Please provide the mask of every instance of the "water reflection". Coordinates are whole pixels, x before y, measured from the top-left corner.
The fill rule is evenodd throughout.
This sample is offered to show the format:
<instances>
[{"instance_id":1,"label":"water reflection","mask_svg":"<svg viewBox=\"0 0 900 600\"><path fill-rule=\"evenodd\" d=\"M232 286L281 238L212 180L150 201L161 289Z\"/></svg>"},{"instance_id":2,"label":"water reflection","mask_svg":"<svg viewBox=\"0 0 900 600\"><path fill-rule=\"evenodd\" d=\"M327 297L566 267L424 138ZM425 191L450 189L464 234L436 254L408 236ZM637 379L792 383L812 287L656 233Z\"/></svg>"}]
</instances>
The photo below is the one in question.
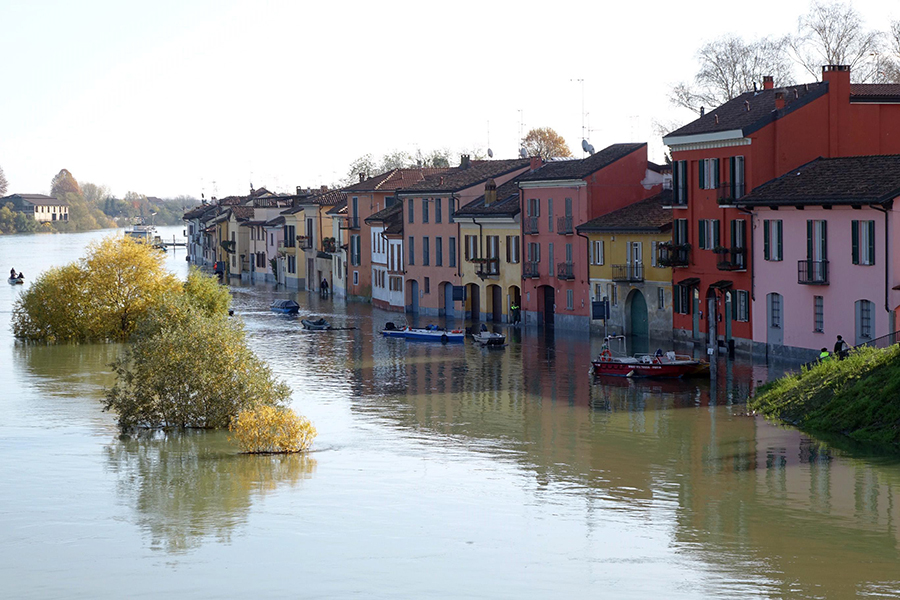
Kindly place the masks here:
<instances>
[{"instance_id":1,"label":"water reflection","mask_svg":"<svg viewBox=\"0 0 900 600\"><path fill-rule=\"evenodd\" d=\"M311 476L316 466L316 460L308 454L280 455L238 455L224 432L189 431L182 433L149 432L121 437L104 449L108 467L117 477L117 489L119 496L137 512L137 521L149 536L151 548L169 553L178 553L192 550L208 540L230 542L235 529L245 524L253 502L281 488L292 488Z\"/></svg>"}]
</instances>

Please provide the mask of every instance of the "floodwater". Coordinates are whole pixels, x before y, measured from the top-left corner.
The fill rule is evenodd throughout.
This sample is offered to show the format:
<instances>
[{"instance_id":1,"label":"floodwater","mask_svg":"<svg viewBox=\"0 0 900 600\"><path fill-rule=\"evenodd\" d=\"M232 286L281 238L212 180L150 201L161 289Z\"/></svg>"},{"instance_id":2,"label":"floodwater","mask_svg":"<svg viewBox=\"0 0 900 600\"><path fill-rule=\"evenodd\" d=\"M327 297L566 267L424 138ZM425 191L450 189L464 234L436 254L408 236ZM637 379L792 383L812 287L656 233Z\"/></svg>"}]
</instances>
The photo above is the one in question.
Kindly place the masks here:
<instances>
[{"instance_id":1,"label":"floodwater","mask_svg":"<svg viewBox=\"0 0 900 600\"><path fill-rule=\"evenodd\" d=\"M293 389L293 407L313 420L319 431L313 452L305 456L263 457L238 455L224 432L122 437L100 403L119 346L27 346L14 342L7 326L0 327L0 353L6 381L0 394L0 595L5 598L244 598L248 597L369 598L884 598L900 596L900 461L838 443L833 445L746 415L745 402L754 384L774 373L764 366L720 361L712 382L592 381L587 372L599 342L580 335L515 332L507 349L487 351L468 344L444 346L379 338L384 321L404 319L360 303L335 302L266 286L234 286L235 309L246 325L252 346ZM97 234L0 236L0 257L29 276L76 258ZM305 332L298 319L310 314L326 316L345 331ZM288 297L301 302L300 318L268 312L271 299ZM7 322L18 287L0 292L0 319ZM166 263L178 274L186 273L183 248L170 253Z\"/></svg>"}]
</instances>

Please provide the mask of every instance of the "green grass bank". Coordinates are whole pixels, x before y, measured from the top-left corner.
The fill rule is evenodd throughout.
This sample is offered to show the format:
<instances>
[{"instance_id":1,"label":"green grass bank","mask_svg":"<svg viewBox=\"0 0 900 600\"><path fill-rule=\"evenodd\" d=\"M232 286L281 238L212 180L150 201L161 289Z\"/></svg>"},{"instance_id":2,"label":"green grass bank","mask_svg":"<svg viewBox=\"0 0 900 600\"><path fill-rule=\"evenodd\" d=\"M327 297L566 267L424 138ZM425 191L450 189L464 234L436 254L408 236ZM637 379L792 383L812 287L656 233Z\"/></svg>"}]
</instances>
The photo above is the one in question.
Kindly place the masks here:
<instances>
[{"instance_id":1,"label":"green grass bank","mask_svg":"<svg viewBox=\"0 0 900 600\"><path fill-rule=\"evenodd\" d=\"M751 409L811 432L839 433L861 442L900 446L900 344L886 349L865 348L853 351L844 361L833 359L761 386L749 404Z\"/></svg>"}]
</instances>

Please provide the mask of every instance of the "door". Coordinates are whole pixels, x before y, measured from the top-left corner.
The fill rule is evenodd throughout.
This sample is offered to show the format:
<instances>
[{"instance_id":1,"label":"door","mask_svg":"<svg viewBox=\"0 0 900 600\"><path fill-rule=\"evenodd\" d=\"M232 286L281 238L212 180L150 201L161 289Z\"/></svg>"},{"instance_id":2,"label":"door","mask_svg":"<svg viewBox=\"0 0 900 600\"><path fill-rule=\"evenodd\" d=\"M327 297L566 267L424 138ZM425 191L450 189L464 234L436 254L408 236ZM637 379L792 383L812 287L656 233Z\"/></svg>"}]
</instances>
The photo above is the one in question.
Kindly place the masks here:
<instances>
[{"instance_id":1,"label":"door","mask_svg":"<svg viewBox=\"0 0 900 600\"><path fill-rule=\"evenodd\" d=\"M409 312L416 314L419 312L419 290L418 283L415 279L408 282L407 288L409 296L407 306Z\"/></svg>"},{"instance_id":2,"label":"door","mask_svg":"<svg viewBox=\"0 0 900 600\"><path fill-rule=\"evenodd\" d=\"M641 275L642 271L642 242L636 241L638 242L630 242L628 246L628 275L631 280L638 280L642 279Z\"/></svg>"},{"instance_id":3,"label":"door","mask_svg":"<svg viewBox=\"0 0 900 600\"><path fill-rule=\"evenodd\" d=\"M783 299L781 295L776 293L769 293L767 296L767 345L772 346L783 346Z\"/></svg>"},{"instance_id":4,"label":"door","mask_svg":"<svg viewBox=\"0 0 900 600\"><path fill-rule=\"evenodd\" d=\"M476 322L481 321L480 306L480 289L478 285L473 284L469 284L470 319Z\"/></svg>"},{"instance_id":5,"label":"door","mask_svg":"<svg viewBox=\"0 0 900 600\"><path fill-rule=\"evenodd\" d=\"M454 318L455 314L453 298L453 285L450 283L444 283L444 315L449 318Z\"/></svg>"},{"instance_id":6,"label":"door","mask_svg":"<svg viewBox=\"0 0 900 600\"><path fill-rule=\"evenodd\" d=\"M491 297L492 309L492 321L497 323L502 322L502 294L500 286L494 285L489 288Z\"/></svg>"},{"instance_id":7,"label":"door","mask_svg":"<svg viewBox=\"0 0 900 600\"><path fill-rule=\"evenodd\" d=\"M640 290L634 290L631 292L630 303L629 324L628 331L630 335L633 353L647 353L649 350L649 336L648 313L646 300L643 294Z\"/></svg>"},{"instance_id":8,"label":"door","mask_svg":"<svg viewBox=\"0 0 900 600\"><path fill-rule=\"evenodd\" d=\"M549 286L542 286L543 292L542 304L543 322L546 325L554 325L555 298L555 291L553 287Z\"/></svg>"},{"instance_id":9,"label":"door","mask_svg":"<svg viewBox=\"0 0 900 600\"><path fill-rule=\"evenodd\" d=\"M700 339L701 335L700 328L700 308L701 310L699 289L695 287L692 290L692 337L695 339Z\"/></svg>"},{"instance_id":10,"label":"door","mask_svg":"<svg viewBox=\"0 0 900 600\"><path fill-rule=\"evenodd\" d=\"M708 330L707 343L708 347L717 348L718 344L717 335L717 301L715 292L710 290L707 297L707 314Z\"/></svg>"},{"instance_id":11,"label":"door","mask_svg":"<svg viewBox=\"0 0 900 600\"><path fill-rule=\"evenodd\" d=\"M732 293L729 291L725 293L725 306L724 313L725 335L726 345L732 338L732 331L731 327L733 311L732 298Z\"/></svg>"}]
</instances>

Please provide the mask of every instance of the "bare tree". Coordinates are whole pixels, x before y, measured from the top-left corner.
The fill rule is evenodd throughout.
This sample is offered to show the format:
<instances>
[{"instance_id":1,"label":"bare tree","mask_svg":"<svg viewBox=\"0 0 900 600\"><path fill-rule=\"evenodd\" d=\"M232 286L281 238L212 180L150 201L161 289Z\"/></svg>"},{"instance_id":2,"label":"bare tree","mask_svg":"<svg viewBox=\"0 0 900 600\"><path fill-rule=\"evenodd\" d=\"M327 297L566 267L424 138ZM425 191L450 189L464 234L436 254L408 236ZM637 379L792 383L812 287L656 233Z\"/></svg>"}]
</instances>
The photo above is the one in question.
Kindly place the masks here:
<instances>
[{"instance_id":1,"label":"bare tree","mask_svg":"<svg viewBox=\"0 0 900 600\"><path fill-rule=\"evenodd\" d=\"M6 195L8 187L8 182L2 169L0 166L0 198Z\"/></svg>"},{"instance_id":2,"label":"bare tree","mask_svg":"<svg viewBox=\"0 0 900 600\"><path fill-rule=\"evenodd\" d=\"M875 30L869 30L864 27L861 16L852 5L839 2L820 2L816 0L811 5L808 13L800 17L798 23L798 36L790 42L798 61L813 77L820 78L822 65L850 65L852 79L857 82L873 81L878 73L878 59L883 41L883 33Z\"/></svg>"},{"instance_id":3,"label":"bare tree","mask_svg":"<svg viewBox=\"0 0 900 600\"><path fill-rule=\"evenodd\" d=\"M572 154L563 137L556 132L551 127L531 129L522 140L522 145L529 156L539 156L544 159L566 157L571 157Z\"/></svg>"},{"instance_id":4,"label":"bare tree","mask_svg":"<svg viewBox=\"0 0 900 600\"><path fill-rule=\"evenodd\" d=\"M749 41L735 35L730 34L704 44L697 53L700 68L694 78L693 84L682 82L674 86L669 96L670 103L699 113L701 107L716 107L751 89L762 80L763 76L773 76L778 85L788 85L794 82L787 38L766 37Z\"/></svg>"},{"instance_id":5,"label":"bare tree","mask_svg":"<svg viewBox=\"0 0 900 600\"><path fill-rule=\"evenodd\" d=\"M877 71L875 75L874 81L878 83L900 83L900 20L896 20L891 23L887 36L887 44L884 52L877 57Z\"/></svg>"}]
</instances>

